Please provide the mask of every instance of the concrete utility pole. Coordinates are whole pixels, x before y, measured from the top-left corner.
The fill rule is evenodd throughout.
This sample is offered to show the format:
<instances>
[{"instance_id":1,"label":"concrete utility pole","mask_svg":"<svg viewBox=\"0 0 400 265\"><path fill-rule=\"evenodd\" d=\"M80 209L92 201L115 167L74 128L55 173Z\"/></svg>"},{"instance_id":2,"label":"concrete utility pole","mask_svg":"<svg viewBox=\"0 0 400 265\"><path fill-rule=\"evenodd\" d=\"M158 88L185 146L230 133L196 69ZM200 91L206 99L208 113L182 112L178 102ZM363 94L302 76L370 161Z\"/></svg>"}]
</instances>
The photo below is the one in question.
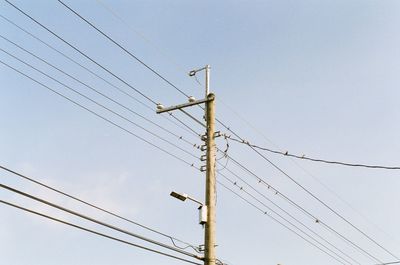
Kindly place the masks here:
<instances>
[{"instance_id":1,"label":"concrete utility pole","mask_svg":"<svg viewBox=\"0 0 400 265\"><path fill-rule=\"evenodd\" d=\"M202 138L206 143L206 164L205 168L206 174L205 199L205 205L207 212L207 221L205 222L204 247L204 265L216 265L216 253L215 249L216 243L216 195L216 186L215 163L216 152L215 139L216 135L215 130L215 95L209 92L210 66L206 65L205 67L197 70L190 71L189 75L193 76L200 71L205 70L206 74L205 81L205 98L201 100L196 100L192 97L189 97L189 103L182 104L166 108L160 104L157 105L157 114L179 109L185 114L188 112L181 110L184 108L200 104L205 103L206 134ZM192 115L187 114L190 118L194 119Z\"/></svg>"},{"instance_id":2,"label":"concrete utility pole","mask_svg":"<svg viewBox=\"0 0 400 265\"><path fill-rule=\"evenodd\" d=\"M206 102L207 137L207 151L206 158L207 156L206 171L206 192L205 196L206 200L206 205L208 210L207 217L207 222L205 225L205 265L215 265L216 261L216 255L215 248L216 242L215 233L216 227L215 212L216 200L215 196L216 192L215 160L215 96L211 93L206 97L210 100Z\"/></svg>"}]
</instances>

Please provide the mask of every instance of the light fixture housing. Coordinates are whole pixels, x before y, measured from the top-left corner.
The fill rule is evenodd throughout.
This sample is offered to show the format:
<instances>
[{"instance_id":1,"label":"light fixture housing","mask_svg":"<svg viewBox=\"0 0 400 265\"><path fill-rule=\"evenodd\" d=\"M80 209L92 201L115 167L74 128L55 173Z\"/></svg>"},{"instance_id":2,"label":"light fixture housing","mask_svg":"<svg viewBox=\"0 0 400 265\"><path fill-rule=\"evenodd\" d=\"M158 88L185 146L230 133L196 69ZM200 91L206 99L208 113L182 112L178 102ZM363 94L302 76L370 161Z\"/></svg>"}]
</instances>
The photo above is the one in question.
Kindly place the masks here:
<instances>
[{"instance_id":1,"label":"light fixture housing","mask_svg":"<svg viewBox=\"0 0 400 265\"><path fill-rule=\"evenodd\" d=\"M171 196L178 199L182 201L185 201L188 197L188 195L186 194L180 194L176 192L172 191L170 194L170 196Z\"/></svg>"}]
</instances>

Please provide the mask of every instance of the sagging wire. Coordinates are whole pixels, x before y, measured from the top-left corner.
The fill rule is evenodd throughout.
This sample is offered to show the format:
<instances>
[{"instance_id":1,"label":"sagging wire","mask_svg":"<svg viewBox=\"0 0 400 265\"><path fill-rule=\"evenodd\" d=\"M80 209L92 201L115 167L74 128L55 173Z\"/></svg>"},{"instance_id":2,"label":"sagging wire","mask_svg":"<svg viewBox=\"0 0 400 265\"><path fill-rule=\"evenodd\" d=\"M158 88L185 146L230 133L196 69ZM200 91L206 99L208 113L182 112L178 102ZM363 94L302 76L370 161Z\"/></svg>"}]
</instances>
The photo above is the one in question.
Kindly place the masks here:
<instances>
[{"instance_id":1,"label":"sagging wire","mask_svg":"<svg viewBox=\"0 0 400 265\"><path fill-rule=\"evenodd\" d=\"M188 248L190 248L194 250L196 252L200 254L201 252L202 254L202 252L199 247L196 247L192 245L188 244L184 247L178 246L175 242L174 238L173 237L169 237L172 243L176 248L184 250Z\"/></svg>"},{"instance_id":2,"label":"sagging wire","mask_svg":"<svg viewBox=\"0 0 400 265\"><path fill-rule=\"evenodd\" d=\"M227 166L229 162L229 160L228 151L230 147L227 134L222 134L226 142L226 146L224 151L221 151L221 150L217 148L217 152L218 151L223 154L222 155L220 158L216 158L217 163L220 164L222 163L218 162L219 161L223 159L226 159L226 161L222 168L218 169L217 167L216 171L219 172L223 171Z\"/></svg>"}]
</instances>

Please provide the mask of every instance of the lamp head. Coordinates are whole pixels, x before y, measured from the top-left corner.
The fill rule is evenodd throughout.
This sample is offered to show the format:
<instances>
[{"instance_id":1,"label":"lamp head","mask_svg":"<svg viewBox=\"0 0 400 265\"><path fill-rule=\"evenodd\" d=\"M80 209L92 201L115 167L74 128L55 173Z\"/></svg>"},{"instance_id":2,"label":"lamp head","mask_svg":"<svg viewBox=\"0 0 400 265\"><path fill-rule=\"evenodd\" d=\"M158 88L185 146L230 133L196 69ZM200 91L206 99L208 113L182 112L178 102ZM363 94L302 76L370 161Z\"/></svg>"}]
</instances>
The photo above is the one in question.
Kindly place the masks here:
<instances>
[{"instance_id":1,"label":"lamp head","mask_svg":"<svg viewBox=\"0 0 400 265\"><path fill-rule=\"evenodd\" d=\"M170 194L170 196L171 196L178 199L182 201L185 201L188 197L188 195L186 194L180 194L176 192L172 191Z\"/></svg>"}]
</instances>

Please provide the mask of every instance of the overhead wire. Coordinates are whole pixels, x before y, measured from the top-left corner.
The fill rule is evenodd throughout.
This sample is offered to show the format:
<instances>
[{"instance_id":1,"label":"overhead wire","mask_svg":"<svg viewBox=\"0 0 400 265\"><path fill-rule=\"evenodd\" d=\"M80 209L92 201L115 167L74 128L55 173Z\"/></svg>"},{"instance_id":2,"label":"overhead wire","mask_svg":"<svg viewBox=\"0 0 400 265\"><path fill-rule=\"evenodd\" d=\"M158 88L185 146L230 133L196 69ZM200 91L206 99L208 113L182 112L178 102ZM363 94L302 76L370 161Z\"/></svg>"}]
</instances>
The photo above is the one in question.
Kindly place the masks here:
<instances>
[{"instance_id":1,"label":"overhead wire","mask_svg":"<svg viewBox=\"0 0 400 265\"><path fill-rule=\"evenodd\" d=\"M191 145L193 144L181 136L177 134L154 122L148 118L141 114L140 114L131 108L110 97L96 89L64 71L45 60L35 54L31 52L14 42L5 37L0 34L0 38L1 38L12 44L27 53L44 63L60 72L91 90L105 98L111 101L124 109L137 116L141 118L162 130L179 139ZM4 52L17 59L17 60L22 60L18 59L6 51L2 49L0 49Z\"/></svg>"},{"instance_id":2,"label":"overhead wire","mask_svg":"<svg viewBox=\"0 0 400 265\"><path fill-rule=\"evenodd\" d=\"M351 167L358 167L374 169L400 170L400 166L392 166L374 165L355 163L351 163L336 161L322 159L309 157L304 155L298 155L289 153L288 151L284 152L264 147L263 147L253 144L246 140L241 140L233 138L228 138L238 143L239 143L253 147L262 150L272 153L277 154L284 156L291 157L299 159L311 161L315 162L319 162L329 164L333 164Z\"/></svg>"},{"instance_id":3,"label":"overhead wire","mask_svg":"<svg viewBox=\"0 0 400 265\"><path fill-rule=\"evenodd\" d=\"M188 247L190 247L197 252L199 252L198 247L195 246L182 240L167 234L145 225L116 213L96 205L85 200L79 198L66 192L37 180L31 177L18 172L2 165L0 165L0 169L1 169L23 179L38 185L52 191L71 199L93 208L110 215L124 221L128 222L144 229L165 237L171 240L176 247L179 247L174 242L177 241L184 244Z\"/></svg>"},{"instance_id":4,"label":"overhead wire","mask_svg":"<svg viewBox=\"0 0 400 265\"><path fill-rule=\"evenodd\" d=\"M71 60L75 63L84 68L90 72L98 77L100 77L101 79L114 87L116 86L112 84L103 78L102 78L92 71L78 63L76 61L62 53L46 43L27 31L22 28L11 21L5 17L1 15L2 18L16 26L30 35L36 39L40 41L54 50ZM178 119L171 113L168 114L171 116L179 122L186 127L197 136L199 135L198 133L194 131L191 127L189 127L184 123ZM14 5L9 2L8 3L10 4L18 10L23 12L26 16L27 14L25 13ZM49 65L51 65L41 59L31 53L29 53ZM171 240L174 245L178 247L175 243L173 238L171 238ZM151 101L151 99L148 98L143 94L139 92L139 94L140 94ZM28 15L28 17L32 19L37 23L39 23L38 22ZM74 80L75 80L83 84L83 83L78 80L74 78ZM89 58L87 57L89 59L93 62L97 64L99 66L98 64ZM181 139L183 138L181 136L177 136ZM83 55L79 50L75 49ZM72 78L73 78L69 74L68 76ZM115 87L122 92L119 88ZM84 85L88 87L85 83ZM155 101L153 101L151 102L155 103ZM126 82L123 82L127 85L129 85L125 83ZM143 103L139 101L140 103L145 104ZM38 24L42 26L40 23ZM59 70L58 68L55 69ZM193 164L190 165L193 166ZM185 248L187 247L182 247Z\"/></svg>"},{"instance_id":5,"label":"overhead wire","mask_svg":"<svg viewBox=\"0 0 400 265\"><path fill-rule=\"evenodd\" d=\"M100 30L90 22L84 18L74 10L61 1L58 1L61 3L66 7L72 12L88 24L95 29L112 42L123 50L132 57L141 63L143 62L125 48L110 37L102 31ZM306 189L299 183L289 176L288 176L293 182L294 180L296 184L300 186L309 193L313 195L314 195L314 197L322 202L322 201L313 194L311 193ZM144 64L146 67L150 69L155 73L159 76L160 74L156 72L151 68L148 65ZM171 83L163 77L161 77L162 79L168 83ZM283 173L287 175L284 171L279 168L276 169L278 169ZM185 96L189 96L185 93L183 93ZM182 90L178 89L178 91L182 92ZM172 85L173 87L177 88L176 86ZM328 209L332 210L334 209L330 208ZM267 159L270 163L271 161ZM276 167L275 163L273 165ZM379 246L382 248L381 244ZM388 250L384 248L384 250L386 250L387 251ZM371 239L369 236L367 237ZM376 241L373 243L377 243ZM388 252L391 254L393 253ZM327 206L326 203L325 206ZM335 213L337 213L336 210ZM366 235L365 232L364 235Z\"/></svg>"},{"instance_id":6,"label":"overhead wire","mask_svg":"<svg viewBox=\"0 0 400 265\"><path fill-rule=\"evenodd\" d=\"M141 245L137 244L124 240L92 230L72 223L41 213L21 206L2 200L0 200L0 203L25 211L51 220L60 223L79 229L90 233L122 243L138 248L158 254L172 258L189 263L199 265L203 265L201 264L193 261L180 257L167 253L154 249Z\"/></svg>"},{"instance_id":7,"label":"overhead wire","mask_svg":"<svg viewBox=\"0 0 400 265\"><path fill-rule=\"evenodd\" d=\"M22 72L16 71L20 73ZM16 69L12 68L13 69L15 70ZM35 80L34 80L32 81L37 81ZM2 63L4 64L3 61ZM186 164L188 164L187 162ZM7 64L7 66L8 66L8 65Z\"/></svg>"},{"instance_id":8,"label":"overhead wire","mask_svg":"<svg viewBox=\"0 0 400 265\"><path fill-rule=\"evenodd\" d=\"M29 76L25 74L13 67L7 64L2 61L0 61L0 62L13 70L21 74L35 82L41 85L55 93L61 96L71 102L86 110L99 117L108 122L133 135L133 136L137 136L133 134L133 133L119 125L109 120L94 112L78 103L72 100L71 99L60 94L56 91L38 81ZM193 164L191 164L178 157L177 156L170 153L165 150L161 149L163 151L166 152L179 160L190 166L194 167ZM154 146L159 149L160 149L158 146ZM146 141L148 143L152 145L154 145ZM141 139L143 138L138 138Z\"/></svg>"},{"instance_id":9,"label":"overhead wire","mask_svg":"<svg viewBox=\"0 0 400 265\"><path fill-rule=\"evenodd\" d=\"M244 201L251 206L259 211L263 214L269 217L274 221L281 225L307 242L337 261L342 264L347 264L343 262L344 261L339 260L335 257L321 248L317 245L300 234L288 226L277 219L270 215L265 214L265 211L258 206L253 203L236 192L219 181L218 180L219 185L220 185Z\"/></svg>"},{"instance_id":10,"label":"overhead wire","mask_svg":"<svg viewBox=\"0 0 400 265\"><path fill-rule=\"evenodd\" d=\"M129 119L119 113L92 99L84 94L69 86L51 76L35 67L32 65L26 62L6 51L1 48L0 47L0 51L1 51L7 54L22 63L28 66L47 77L70 90L100 107L108 111L122 119L135 126L141 129L155 137L165 142L187 154L197 159L197 156L168 140L151 131ZM90 88L104 96L105 95L101 93L95 89L88 87ZM106 98L110 99L109 97Z\"/></svg>"},{"instance_id":11,"label":"overhead wire","mask_svg":"<svg viewBox=\"0 0 400 265\"><path fill-rule=\"evenodd\" d=\"M114 88L123 94L127 96L135 101L153 112L155 109L133 96L129 93L112 83L101 76L75 60L69 56L57 49L53 46L38 37L6 17L1 14L0 13L0 17L9 23L22 31L33 38L70 61L106 83ZM172 112L168 112L169 116L181 124L181 126L172 120L167 118L168 116L161 115L161 117L181 128L186 130L190 133L198 137L199 133L176 117Z\"/></svg>"},{"instance_id":12,"label":"overhead wire","mask_svg":"<svg viewBox=\"0 0 400 265\"><path fill-rule=\"evenodd\" d=\"M367 234L358 227L351 222L337 211L330 206L316 195L296 180L286 172L273 162L269 159L263 154L259 152L256 148L253 147L248 145L251 149L264 159L264 160L294 183L313 198L334 214L361 234L380 248L390 255L398 259L393 253L379 243L374 239ZM241 140L246 141L235 132L225 125L222 126L226 126L226 129L232 133Z\"/></svg>"},{"instance_id":13,"label":"overhead wire","mask_svg":"<svg viewBox=\"0 0 400 265\"><path fill-rule=\"evenodd\" d=\"M383 262L366 250L361 247L360 246L326 223L320 218L317 217L312 213L280 191L272 185L256 174L247 167L245 166L230 155L229 157L231 161L257 180L257 182L261 184L267 188L273 190L276 195L278 195L287 201L313 220L315 223L320 224L328 230L340 238L345 242L349 244L361 253L365 255L371 259L378 262Z\"/></svg>"},{"instance_id":14,"label":"overhead wire","mask_svg":"<svg viewBox=\"0 0 400 265\"><path fill-rule=\"evenodd\" d=\"M160 47L156 45L148 38L137 30L135 29L128 23L119 15L118 16L117 12L107 5L102 1L98 0L96 0L97 3L110 13L117 19L121 22L129 29L141 38L147 43L151 45L161 54L166 58L174 65L176 66L176 68L183 72L185 72L186 77L186 73L185 69L169 56ZM188 128L186 129L192 130L192 128L188 126L180 120L173 116L180 123L184 126ZM196 76L194 76L198 84L201 85ZM196 136L199 136L199 134L195 132L194 132ZM171 111L169 114L172 115ZM185 114L188 115L187 111Z\"/></svg>"},{"instance_id":15,"label":"overhead wire","mask_svg":"<svg viewBox=\"0 0 400 265\"><path fill-rule=\"evenodd\" d=\"M61 41L66 44L80 54L90 61L95 64L102 69L129 87L134 91L155 105L158 103L146 95L141 91L133 86L123 79L115 74L107 68L102 65L82 51L63 38L47 27L45 26L37 20L21 9L14 4L7 0L3 0L10 5L22 14L50 33Z\"/></svg>"},{"instance_id":16,"label":"overhead wire","mask_svg":"<svg viewBox=\"0 0 400 265\"><path fill-rule=\"evenodd\" d=\"M49 206L86 220L108 228L119 232L136 238L158 246L180 253L180 254L192 257L192 258L201 259L201 257L191 253L168 245L151 239L121 228L115 226L99 220L88 216L78 212L72 210L38 197L33 195L11 187L0 183L0 187L9 191L20 195L39 202L45 204Z\"/></svg>"},{"instance_id":17,"label":"overhead wire","mask_svg":"<svg viewBox=\"0 0 400 265\"><path fill-rule=\"evenodd\" d=\"M173 87L183 95L187 97L190 97L185 92L176 86L157 71L151 67L131 52L101 30L92 23L85 18L76 11L62 1L58 0L59 3L61 4L78 17L102 35L121 49L126 52L129 56L133 58L152 72L157 76L164 81L169 85Z\"/></svg>"},{"instance_id":18,"label":"overhead wire","mask_svg":"<svg viewBox=\"0 0 400 265\"><path fill-rule=\"evenodd\" d=\"M297 203L284 194L272 185L267 182L257 175L252 171L234 158L231 155L227 154L227 158L231 160L232 162L243 170L250 175L256 178L257 182L262 184L268 189L272 189L276 195L278 195L305 214L307 216L311 218L315 223L320 224L326 229L360 252L360 253L373 260L377 261L379 259L372 255L367 251L362 248L357 244L352 241L345 236L313 214ZM290 216L288 212L278 205L271 200L262 193L257 190L240 176L228 168L226 168L227 171L240 180L261 196ZM221 150L217 149L218 152L222 152Z\"/></svg>"},{"instance_id":19,"label":"overhead wire","mask_svg":"<svg viewBox=\"0 0 400 265\"><path fill-rule=\"evenodd\" d=\"M103 32L101 31L91 23L84 18L78 13L68 6L61 1L58 1L66 7L72 12L74 13L88 24L94 28L98 31L104 36L106 37L115 44L121 48L122 48L129 54L136 59L138 58L128 51L108 36ZM391 167L371 165L355 164L345 163L333 161L327 161L321 160L323 161L315 161L318 162L323 162L335 164L340 164L350 166L355 166L371 168L394 169L400 169L400 167ZM129 24L122 19L118 14L99 0L97 0L98 4L100 2L101 5L115 17L123 23L129 28L144 39L149 43L151 42L141 34L131 28ZM168 83L173 87L179 91L179 92L187 97L188 95L182 91L158 73L153 69L148 66L149 65L143 64L158 76ZM391 255L397 258L393 253L388 252L388 250L384 248L374 240L372 241L376 244L381 248ZM217 122L224 126L227 130L229 128L221 121L217 118ZM243 121L244 119L240 115L236 113L237 117L238 115ZM200 86L200 82L198 82L196 75L195 77L197 82ZM339 197L335 192L334 194L338 197L343 201L343 199ZM373 239L367 236L367 237L369 240ZM245 120L248 125L250 123ZM364 232L361 232L365 236L366 236ZM267 140L272 143L268 138ZM301 157L296 157L299 158L305 158ZM360 232L358 229L355 230ZM138 61L142 63L139 59ZM227 104L221 102L225 105ZM233 111L230 107L229 109ZM308 160L313 160L312 158ZM349 204L346 202L347 206ZM350 208L354 210L353 207ZM255 126L250 126L253 127Z\"/></svg>"},{"instance_id":20,"label":"overhead wire","mask_svg":"<svg viewBox=\"0 0 400 265\"><path fill-rule=\"evenodd\" d=\"M103 32L101 31L91 23L80 15L78 13L68 6L61 1L58 2L60 2L71 11L83 20L88 24L94 28L104 36L121 48L130 55L136 59L137 59L137 57L129 52L115 41L108 36ZM125 21L112 10L109 7L105 6L105 4L98 0L97 2L98 2L114 16L127 26L132 30L134 30ZM219 120L217 118L217 121L227 129L230 131L232 130ZM189 96L185 93L184 93L174 85L170 84L171 85L184 95ZM150 41L146 38L144 39L148 42ZM136 33L140 35L137 31L133 31ZM162 77L161 77L164 81L165 79L166 78ZM153 72L155 71L151 69L149 69ZM144 66L148 67L148 64ZM171 83L168 80L167 83ZM156 74L160 77L157 72ZM144 38L143 35L142 38ZM139 62L141 62L140 59Z\"/></svg>"},{"instance_id":21,"label":"overhead wire","mask_svg":"<svg viewBox=\"0 0 400 265\"><path fill-rule=\"evenodd\" d=\"M385 231L379 226L358 210L347 201L341 196L318 178L308 170L301 165L293 158L289 157L289 160L296 166L302 170L305 174L309 176L321 186L339 200L348 207L365 221L385 235L392 240L396 241L398 244L398 239L394 238L392 235ZM280 147L269 138L260 130L254 125L241 115L233 108L231 107L220 98L218 98L218 102L220 103L241 120L250 128L256 132L265 140L276 148L282 150L282 148Z\"/></svg>"},{"instance_id":22,"label":"overhead wire","mask_svg":"<svg viewBox=\"0 0 400 265\"><path fill-rule=\"evenodd\" d=\"M58 0L58 2L68 9L70 11L77 16L86 23L114 44L121 49L131 57L147 68L149 70L164 81L169 85L173 87L183 95L189 98L189 95L179 88L153 68L151 67L138 57L131 52L101 30L92 23L82 16L76 11L62 1ZM124 83L126 83L126 82L103 67L101 66L102 68ZM190 117L193 118L190 114L182 109L179 110L184 113ZM86 56L84 56L91 60L93 60ZM138 92L143 96L142 92ZM151 101L155 104L156 104L155 101ZM204 126L201 122L200 125ZM7 1L9 0L4 0Z\"/></svg>"},{"instance_id":23,"label":"overhead wire","mask_svg":"<svg viewBox=\"0 0 400 265\"><path fill-rule=\"evenodd\" d=\"M39 22L19 8L7 0L6 2L23 14L29 18L40 26L48 31L68 45L90 60L103 69L105 69L104 68L92 59L90 57L86 56L79 50L74 46L67 42L59 36ZM1 17L15 26L19 28L36 39L42 42L53 49L56 49L54 48L38 38L7 18L1 15L0 14ZM178 119L170 113L168 114L171 116L179 122L181 123L189 129L197 136L199 136L200 135L196 132L190 127ZM90 71L90 70L78 63L80 66L85 68L85 69ZM149 99L148 97L141 93L138 93L145 97ZM57 50L55 50L64 55L65 55ZM151 100L150 99L153 103L156 101ZM193 166L193 163L189 165ZM15 70L17 69L13 68L11 68ZM115 75L111 73L114 77ZM21 73L20 71L17 72ZM130 86L129 84L126 85Z\"/></svg>"},{"instance_id":24,"label":"overhead wire","mask_svg":"<svg viewBox=\"0 0 400 265\"><path fill-rule=\"evenodd\" d=\"M302 222L286 211L281 208L274 203L276 207L290 216L294 220L314 235L313 236L309 234L302 229L298 226L280 214L248 191L242 186L239 186L237 182L231 179L225 175L221 173L218 174L223 177L223 178L236 187L242 192L246 194L253 199L265 207L268 211L263 211L266 215L269 211L271 212L302 233L333 254L348 264L353 264L339 254L334 251L319 241L314 237L316 236L321 239L326 243L354 262L360 265L362 264L357 261L335 246L327 240L315 232ZM247 183L245 182L247 186L249 186L254 192L256 189ZM261 196L265 199L267 197ZM273 202L269 200L269 198L268 201Z\"/></svg>"},{"instance_id":25,"label":"overhead wire","mask_svg":"<svg viewBox=\"0 0 400 265\"><path fill-rule=\"evenodd\" d=\"M221 125L222 123L224 127L230 131L233 132L230 128L225 125L219 120L217 118L217 123L218 121ZM365 234L363 235L367 236L371 241L371 238ZM381 248L383 248L382 246L378 244ZM9 2L9 1L6 0L6 2L10 3ZM375 241L373 242L377 244L377 242ZM21 9L16 8L19 10ZM39 25L41 25L40 22ZM30 18L32 19L31 16ZM34 21L36 22L35 19ZM330 209L332 210L331 207ZM28 16L29 18L29 15Z\"/></svg>"},{"instance_id":26,"label":"overhead wire","mask_svg":"<svg viewBox=\"0 0 400 265\"><path fill-rule=\"evenodd\" d=\"M347 218L340 214L330 206L323 201L288 174L279 167L269 159L255 149L254 147L250 146L254 151L275 168L287 177L298 186L315 199L323 205L337 216L348 224L372 242L394 258L400 259L390 251L348 220ZM189 97L186 93L173 84L159 73L145 63L121 45L98 28L92 23L90 22L73 9L60 0L57 1L60 3L77 16L82 20L93 28L117 46L123 50L129 55L147 68L178 91L187 97ZM237 134L217 118L215 120L231 132L237 137L242 140L245 140Z\"/></svg>"},{"instance_id":27,"label":"overhead wire","mask_svg":"<svg viewBox=\"0 0 400 265\"><path fill-rule=\"evenodd\" d=\"M8 64L0 60L0 63L31 80L36 83L49 90L70 102L79 107L87 111L101 119L114 126L120 129L144 142L165 153L186 164L199 170L201 170L197 167L192 163L192 164L184 160L176 155L165 149L161 147L160 147L146 139L138 135L127 129L107 118L86 107L70 98L64 95L53 89L41 82L24 73Z\"/></svg>"},{"instance_id":28,"label":"overhead wire","mask_svg":"<svg viewBox=\"0 0 400 265\"><path fill-rule=\"evenodd\" d=\"M138 30L137 30L128 23L111 7L105 3L103 2L105 1L96 0L96 4L97 3L101 6L130 30L137 35L142 39L148 44L152 45L160 54L166 58L180 71L185 72L185 68L181 65L164 51L160 46L154 44L151 40Z\"/></svg>"},{"instance_id":29,"label":"overhead wire","mask_svg":"<svg viewBox=\"0 0 400 265\"><path fill-rule=\"evenodd\" d=\"M228 168L225 170L234 176L242 182L253 191L257 194L259 195L277 208L288 216L314 235L322 240L329 245L354 262L360 265L362 265L357 261L342 250L340 249L332 243L327 240L319 234L310 228L305 224L282 207L280 206L269 198L263 193L258 190L252 185L250 183ZM235 186L239 187L237 182L227 177L226 175L220 173L218 174ZM279 216L281 216L273 210L268 206L265 206L269 209ZM250 195L253 196L255 195Z\"/></svg>"}]
</instances>

